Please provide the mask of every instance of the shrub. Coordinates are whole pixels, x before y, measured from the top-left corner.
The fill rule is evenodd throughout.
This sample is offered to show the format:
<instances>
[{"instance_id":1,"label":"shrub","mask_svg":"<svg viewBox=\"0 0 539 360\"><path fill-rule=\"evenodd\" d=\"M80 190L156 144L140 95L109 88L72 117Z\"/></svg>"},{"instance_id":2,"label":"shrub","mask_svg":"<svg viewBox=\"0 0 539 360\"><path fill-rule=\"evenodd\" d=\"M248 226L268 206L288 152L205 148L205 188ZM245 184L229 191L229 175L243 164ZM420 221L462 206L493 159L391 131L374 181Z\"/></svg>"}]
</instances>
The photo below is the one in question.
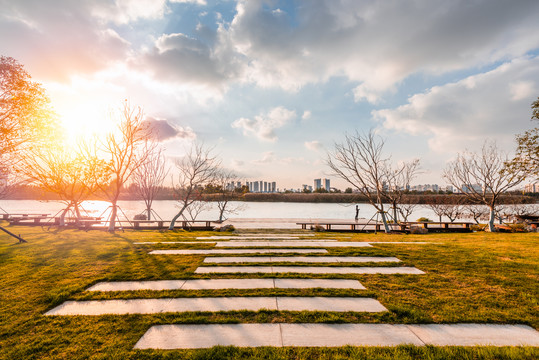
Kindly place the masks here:
<instances>
[{"instance_id":1,"label":"shrub","mask_svg":"<svg viewBox=\"0 0 539 360\"><path fill-rule=\"evenodd\" d=\"M415 221L420 222L431 222L433 221L425 217L421 217Z\"/></svg>"},{"instance_id":2,"label":"shrub","mask_svg":"<svg viewBox=\"0 0 539 360\"><path fill-rule=\"evenodd\" d=\"M479 231L486 231L484 230L488 227L487 226L486 224L474 224L470 226L470 228L471 230L476 232Z\"/></svg>"},{"instance_id":3,"label":"shrub","mask_svg":"<svg viewBox=\"0 0 539 360\"><path fill-rule=\"evenodd\" d=\"M420 226L412 226L410 230L410 233L413 234L426 234L428 233L428 229L425 228Z\"/></svg>"}]
</instances>

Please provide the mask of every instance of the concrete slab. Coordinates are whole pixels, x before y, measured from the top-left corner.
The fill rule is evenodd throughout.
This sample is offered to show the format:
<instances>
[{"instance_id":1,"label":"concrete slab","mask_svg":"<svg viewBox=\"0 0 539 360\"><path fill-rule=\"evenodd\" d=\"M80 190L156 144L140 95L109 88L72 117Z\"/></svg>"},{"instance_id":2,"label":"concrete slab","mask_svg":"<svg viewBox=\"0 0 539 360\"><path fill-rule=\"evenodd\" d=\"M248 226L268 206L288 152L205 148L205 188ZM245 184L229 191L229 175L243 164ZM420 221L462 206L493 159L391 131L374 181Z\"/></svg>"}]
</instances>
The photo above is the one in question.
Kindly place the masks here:
<instances>
[{"instance_id":1,"label":"concrete slab","mask_svg":"<svg viewBox=\"0 0 539 360\"><path fill-rule=\"evenodd\" d=\"M361 298L333 297L329 298L323 297L314 298L304 297L202 297L200 298L174 298L152 299L110 300L80 301L67 301L46 313L45 316L70 315L97 315L114 314L118 315L131 314L146 314L172 312L207 311L211 312L222 311L235 311L244 310L257 311L262 309L300 311L304 310L319 311L338 311L379 312L387 310L375 299Z\"/></svg>"},{"instance_id":2,"label":"concrete slab","mask_svg":"<svg viewBox=\"0 0 539 360\"><path fill-rule=\"evenodd\" d=\"M371 247L370 243L366 242L342 242L338 241L332 242L326 242L311 240L306 240L302 241L298 240L294 241L278 241L280 242L268 241L267 242L261 241L253 245L253 242L245 241L241 241L232 240L225 242L217 242L215 247L251 247L255 246L266 247L325 247L323 248L332 247Z\"/></svg>"},{"instance_id":3,"label":"concrete slab","mask_svg":"<svg viewBox=\"0 0 539 360\"><path fill-rule=\"evenodd\" d=\"M278 324L232 324L220 325L160 325L152 326L135 345L134 349L186 349L207 348L219 345L225 346L232 345L242 347L276 346L282 346L280 328Z\"/></svg>"},{"instance_id":4,"label":"concrete slab","mask_svg":"<svg viewBox=\"0 0 539 360\"><path fill-rule=\"evenodd\" d=\"M426 344L440 346L475 346L480 345L503 346L539 346L539 332L529 326L521 325L478 324L459 324L445 325L429 324L427 325L408 325L408 328Z\"/></svg>"},{"instance_id":5,"label":"concrete slab","mask_svg":"<svg viewBox=\"0 0 539 360\"><path fill-rule=\"evenodd\" d=\"M204 250L192 249L186 250L154 250L149 252L151 255L158 254L181 255L187 255L210 254L236 254L277 253L297 253L304 254L311 253L324 254L328 252L326 249L208 249Z\"/></svg>"},{"instance_id":6,"label":"concrete slab","mask_svg":"<svg viewBox=\"0 0 539 360\"><path fill-rule=\"evenodd\" d=\"M230 236L224 235L222 236L216 236L200 237L196 237L196 239L206 240L213 239L219 239L223 240L238 239L244 240L245 239L299 239L299 236L295 235L280 236L274 235L241 235L243 236L236 235Z\"/></svg>"},{"instance_id":7,"label":"concrete slab","mask_svg":"<svg viewBox=\"0 0 539 360\"><path fill-rule=\"evenodd\" d=\"M275 288L338 288L355 289L362 290L366 289L360 282L356 280L342 279L296 279L274 278Z\"/></svg>"},{"instance_id":8,"label":"concrete slab","mask_svg":"<svg viewBox=\"0 0 539 360\"><path fill-rule=\"evenodd\" d=\"M192 241L173 241L153 242L135 242L132 244L142 244L146 245L161 244L208 244L214 244L217 242L213 241L198 241L194 240Z\"/></svg>"},{"instance_id":9,"label":"concrete slab","mask_svg":"<svg viewBox=\"0 0 539 360\"><path fill-rule=\"evenodd\" d=\"M322 347L332 347L349 345L356 346L395 346L403 344L410 344L420 346L424 344L404 325L376 324L280 324L282 333L283 342L283 346Z\"/></svg>"},{"instance_id":10,"label":"concrete slab","mask_svg":"<svg viewBox=\"0 0 539 360\"><path fill-rule=\"evenodd\" d=\"M445 331L448 338L455 340L450 345L463 346L471 345L465 337L459 335L458 331L465 325L470 329L476 327L477 330L486 330L485 337L488 344L495 344L495 339L504 337L503 346L517 346L524 345L537 346L539 333L531 327L523 325L488 325L484 324L418 325L384 324L305 324L250 324L160 325L154 326L148 330L134 347L138 349L173 349L208 348L217 345L232 345L246 347L271 346L332 347L349 345L356 346L394 346L408 344L419 346L430 344L417 337L415 333L417 327L425 329L436 327ZM522 341L521 336L526 340Z\"/></svg>"},{"instance_id":11,"label":"concrete slab","mask_svg":"<svg viewBox=\"0 0 539 360\"><path fill-rule=\"evenodd\" d=\"M204 259L204 263L259 263L282 262L314 263L353 263L376 262L400 262L399 258L391 257L356 257L350 256L346 257L330 256L307 256L272 257L262 256L256 257L208 257Z\"/></svg>"},{"instance_id":12,"label":"concrete slab","mask_svg":"<svg viewBox=\"0 0 539 360\"><path fill-rule=\"evenodd\" d=\"M314 267L310 266L209 266L205 267L198 267L194 272L198 274L221 273L296 273L319 274L424 274L424 272L414 267L330 267L318 266Z\"/></svg>"},{"instance_id":13,"label":"concrete slab","mask_svg":"<svg viewBox=\"0 0 539 360\"><path fill-rule=\"evenodd\" d=\"M366 289L357 280L339 279L284 279L263 278L259 279L200 279L178 280L138 281L110 282L105 282L97 283L85 291L129 291L152 290L178 290L176 289L189 290L218 289L249 289L272 288L335 288Z\"/></svg>"},{"instance_id":14,"label":"concrete slab","mask_svg":"<svg viewBox=\"0 0 539 360\"><path fill-rule=\"evenodd\" d=\"M277 297L277 309L283 311L302 311L306 310L311 311L327 311L344 312L348 311L363 312L381 312L388 311L380 302L375 299L369 298L347 297Z\"/></svg>"},{"instance_id":15,"label":"concrete slab","mask_svg":"<svg viewBox=\"0 0 539 360\"><path fill-rule=\"evenodd\" d=\"M160 280L156 281L129 281L107 282L101 282L94 285L85 290L88 291L100 291L104 292L111 291L129 291L152 290L174 290L181 289L184 284L186 280Z\"/></svg>"}]
</instances>

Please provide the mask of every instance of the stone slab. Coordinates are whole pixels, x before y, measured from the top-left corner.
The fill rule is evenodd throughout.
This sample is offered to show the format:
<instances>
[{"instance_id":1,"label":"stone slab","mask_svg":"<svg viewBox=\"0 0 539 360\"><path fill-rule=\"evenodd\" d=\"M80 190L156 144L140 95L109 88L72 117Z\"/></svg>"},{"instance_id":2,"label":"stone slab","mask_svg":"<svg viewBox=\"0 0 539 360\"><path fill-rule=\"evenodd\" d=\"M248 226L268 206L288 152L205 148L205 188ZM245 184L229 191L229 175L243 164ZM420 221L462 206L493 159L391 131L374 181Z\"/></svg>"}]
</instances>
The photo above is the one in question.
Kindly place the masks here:
<instances>
[{"instance_id":1,"label":"stone slab","mask_svg":"<svg viewBox=\"0 0 539 360\"><path fill-rule=\"evenodd\" d=\"M295 273L318 274L424 274L424 272L414 267L330 267L318 266L314 267L310 266L209 266L205 267L198 267L194 272L198 274L221 273Z\"/></svg>"},{"instance_id":2,"label":"stone slab","mask_svg":"<svg viewBox=\"0 0 539 360\"><path fill-rule=\"evenodd\" d=\"M272 288L335 288L366 289L358 280L338 279L284 279L262 278L260 279L200 279L178 280L138 281L108 282L97 283L85 291L128 291L151 290L176 290L180 289L185 290L222 289L249 289Z\"/></svg>"},{"instance_id":3,"label":"stone slab","mask_svg":"<svg viewBox=\"0 0 539 360\"><path fill-rule=\"evenodd\" d=\"M388 311L380 302L375 299L369 298L347 297L277 297L277 309L283 311L302 311L306 310L311 311L326 311L345 312L349 311L362 312L381 312Z\"/></svg>"},{"instance_id":4,"label":"stone slab","mask_svg":"<svg viewBox=\"0 0 539 360\"><path fill-rule=\"evenodd\" d=\"M325 247L323 248L332 247L371 247L370 243L366 242L342 242L338 241L332 242L327 241L325 242L321 241L309 240L302 241L298 240L294 241L281 241L277 242L271 241L262 241L255 243L247 241L241 241L231 240L226 242L216 242L216 247L251 247L255 246L264 247Z\"/></svg>"},{"instance_id":5,"label":"stone slab","mask_svg":"<svg viewBox=\"0 0 539 360\"><path fill-rule=\"evenodd\" d=\"M248 324L158 325L151 327L135 345L135 349L174 349L207 348L217 345L231 345L243 347L274 346L333 347L349 345L356 346L393 346L409 344L419 346L431 344L433 333L443 333L444 341L439 345L472 346L486 344L498 346L539 346L539 332L529 326L521 325L457 324L422 325L382 324L282 324ZM419 338L416 332L426 331ZM483 334L479 343L477 333ZM476 340L470 341L469 335Z\"/></svg>"},{"instance_id":6,"label":"stone slab","mask_svg":"<svg viewBox=\"0 0 539 360\"><path fill-rule=\"evenodd\" d=\"M152 290L160 291L163 290L177 290L182 288L187 280L159 280L157 281L129 281L107 282L101 282L94 285L85 290L88 291L100 291L104 292L111 291L129 291Z\"/></svg>"},{"instance_id":7,"label":"stone slab","mask_svg":"<svg viewBox=\"0 0 539 360\"><path fill-rule=\"evenodd\" d=\"M223 240L238 239L244 240L245 239L294 239L299 239L298 235L283 236L271 235L249 235L237 236L239 235L229 236L224 235L222 236L214 236L200 237L196 237L196 239L206 240L213 239L219 239Z\"/></svg>"},{"instance_id":8,"label":"stone slab","mask_svg":"<svg viewBox=\"0 0 539 360\"><path fill-rule=\"evenodd\" d=\"M161 244L192 244L214 244L217 242L213 241L198 241L192 240L194 241L173 241L153 242L136 242L132 243L138 245L142 244L146 245Z\"/></svg>"},{"instance_id":9,"label":"stone slab","mask_svg":"<svg viewBox=\"0 0 539 360\"><path fill-rule=\"evenodd\" d=\"M420 346L424 344L404 325L382 324L280 324L282 333L283 342L283 346L320 347L331 347L351 345L354 346L396 346L404 344L410 344Z\"/></svg>"},{"instance_id":10,"label":"stone slab","mask_svg":"<svg viewBox=\"0 0 539 360\"><path fill-rule=\"evenodd\" d=\"M325 249L199 249L188 249L184 250L154 250L149 252L150 255L158 254L181 255L187 255L210 254L254 254L259 253L263 254L268 253L299 253L303 254L312 253L316 253L320 254L329 252Z\"/></svg>"},{"instance_id":11,"label":"stone slab","mask_svg":"<svg viewBox=\"0 0 539 360\"><path fill-rule=\"evenodd\" d=\"M299 256L279 257L256 256L252 257L208 257L204 259L204 263L260 263L283 262L314 263L353 263L376 262L400 262L399 258L391 257L364 257L342 256L343 257L335 256Z\"/></svg>"},{"instance_id":12,"label":"stone slab","mask_svg":"<svg viewBox=\"0 0 539 360\"><path fill-rule=\"evenodd\" d=\"M151 327L135 345L134 349L186 349L207 348L219 345L224 346L232 345L242 347L276 346L282 346L280 327L276 324L227 324L225 325L156 325Z\"/></svg>"},{"instance_id":13,"label":"stone slab","mask_svg":"<svg viewBox=\"0 0 539 360\"><path fill-rule=\"evenodd\" d=\"M476 346L480 345L503 346L539 346L539 332L529 326L521 325L479 324L459 324L447 325L429 324L427 325L408 325L409 329L426 344L438 346Z\"/></svg>"},{"instance_id":14,"label":"stone slab","mask_svg":"<svg viewBox=\"0 0 539 360\"><path fill-rule=\"evenodd\" d=\"M131 314L146 314L172 312L207 311L211 312L222 311L235 311L244 310L257 311L262 309L300 311L306 310L315 311L340 311L376 312L387 311L377 300L368 298L324 297L313 298L309 297L204 297L200 298L174 298L152 299L108 300L74 301L67 301L44 314L48 316L63 315L85 315L92 316L110 314L120 315Z\"/></svg>"}]
</instances>

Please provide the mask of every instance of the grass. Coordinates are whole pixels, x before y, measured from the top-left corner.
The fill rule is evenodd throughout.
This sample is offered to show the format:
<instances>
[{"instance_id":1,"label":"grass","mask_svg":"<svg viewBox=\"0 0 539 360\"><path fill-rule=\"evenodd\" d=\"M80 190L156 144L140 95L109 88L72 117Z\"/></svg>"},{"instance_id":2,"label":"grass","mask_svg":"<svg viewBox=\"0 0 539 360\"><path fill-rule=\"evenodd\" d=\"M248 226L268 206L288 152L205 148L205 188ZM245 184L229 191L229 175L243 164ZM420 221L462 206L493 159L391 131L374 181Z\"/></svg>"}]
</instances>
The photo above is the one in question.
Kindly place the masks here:
<instances>
[{"instance_id":1,"label":"grass","mask_svg":"<svg viewBox=\"0 0 539 360\"><path fill-rule=\"evenodd\" d=\"M87 287L101 281L181 279L188 278L207 278L211 276L194 274L194 270L203 263L204 255L147 255L148 249L167 248L212 248L212 244L134 245L138 241L179 241L213 234L206 232L163 232L151 231L107 233L99 231L82 231L70 230L46 232L39 228L13 227L14 231L28 240L28 244L17 244L14 239L0 233L0 359L223 359L227 358L300 359L539 359L539 349L531 347L424 347L404 346L383 348L371 347L309 348L250 348L218 347L202 350L154 351L131 350L135 343L154 324L308 322L355 323L484 323L527 324L539 330L538 284L539 280L539 237L535 234L493 234L489 233L413 235L357 234L317 234L315 238L332 238L354 241L427 241L431 244L380 244L370 248L328 248L328 256L395 256L402 260L402 265L415 266L428 274L424 275L363 275L243 274L238 277L346 278L358 280L369 290L324 289L281 289L117 292L104 293L84 292ZM391 311L379 314L318 312L311 311L295 312L273 311L195 312L174 314L44 317L43 313L66 300L206 296L367 296L376 298ZM230 278L239 276L223 273L212 278Z\"/></svg>"}]
</instances>

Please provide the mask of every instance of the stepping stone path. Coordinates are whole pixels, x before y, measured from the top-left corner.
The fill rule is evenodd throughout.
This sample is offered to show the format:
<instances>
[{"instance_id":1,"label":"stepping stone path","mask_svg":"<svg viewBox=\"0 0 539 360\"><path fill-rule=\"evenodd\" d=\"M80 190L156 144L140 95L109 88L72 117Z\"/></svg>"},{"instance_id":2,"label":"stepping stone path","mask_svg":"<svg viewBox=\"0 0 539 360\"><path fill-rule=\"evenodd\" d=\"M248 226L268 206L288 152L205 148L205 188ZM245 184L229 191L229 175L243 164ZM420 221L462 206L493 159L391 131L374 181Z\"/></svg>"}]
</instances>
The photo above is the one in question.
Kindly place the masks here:
<instances>
[{"instance_id":1,"label":"stepping stone path","mask_svg":"<svg viewBox=\"0 0 539 360\"><path fill-rule=\"evenodd\" d=\"M479 345L512 346L526 345L539 346L539 332L529 326L517 325L464 324L438 325L370 324L301 324L270 323L260 324L157 325L151 327L135 345L135 349L153 349L206 348L218 345L227 345L255 347L262 346L342 346L346 345L363 346L394 346L403 344L444 346L448 345L467 346ZM72 301L67 301L46 313L47 316L70 315L147 314L171 312L205 311L270 310L286 311L383 312L388 310L376 299L361 297L309 297L271 296L237 297L213 297ZM200 237L192 241L138 242L134 244L214 244L214 249L180 249L152 250L149 255L224 255L204 258L204 264L271 263L287 262L302 263L331 263L400 262L396 257L340 256L292 256L292 254L327 254L327 248L348 247L371 247L377 244L428 244L424 242L375 242L339 241L335 239L304 239L315 234L243 234L243 236L220 236ZM230 279L199 279L105 282L95 284L86 291L194 290L217 289L294 289L323 288L365 290L359 281L346 279L244 278ZM195 274L232 273L273 273L334 274L426 274L417 268L401 266L386 267L362 266L263 266L235 265L197 267ZM291 256L228 256L246 254L285 254Z\"/></svg>"}]
</instances>

